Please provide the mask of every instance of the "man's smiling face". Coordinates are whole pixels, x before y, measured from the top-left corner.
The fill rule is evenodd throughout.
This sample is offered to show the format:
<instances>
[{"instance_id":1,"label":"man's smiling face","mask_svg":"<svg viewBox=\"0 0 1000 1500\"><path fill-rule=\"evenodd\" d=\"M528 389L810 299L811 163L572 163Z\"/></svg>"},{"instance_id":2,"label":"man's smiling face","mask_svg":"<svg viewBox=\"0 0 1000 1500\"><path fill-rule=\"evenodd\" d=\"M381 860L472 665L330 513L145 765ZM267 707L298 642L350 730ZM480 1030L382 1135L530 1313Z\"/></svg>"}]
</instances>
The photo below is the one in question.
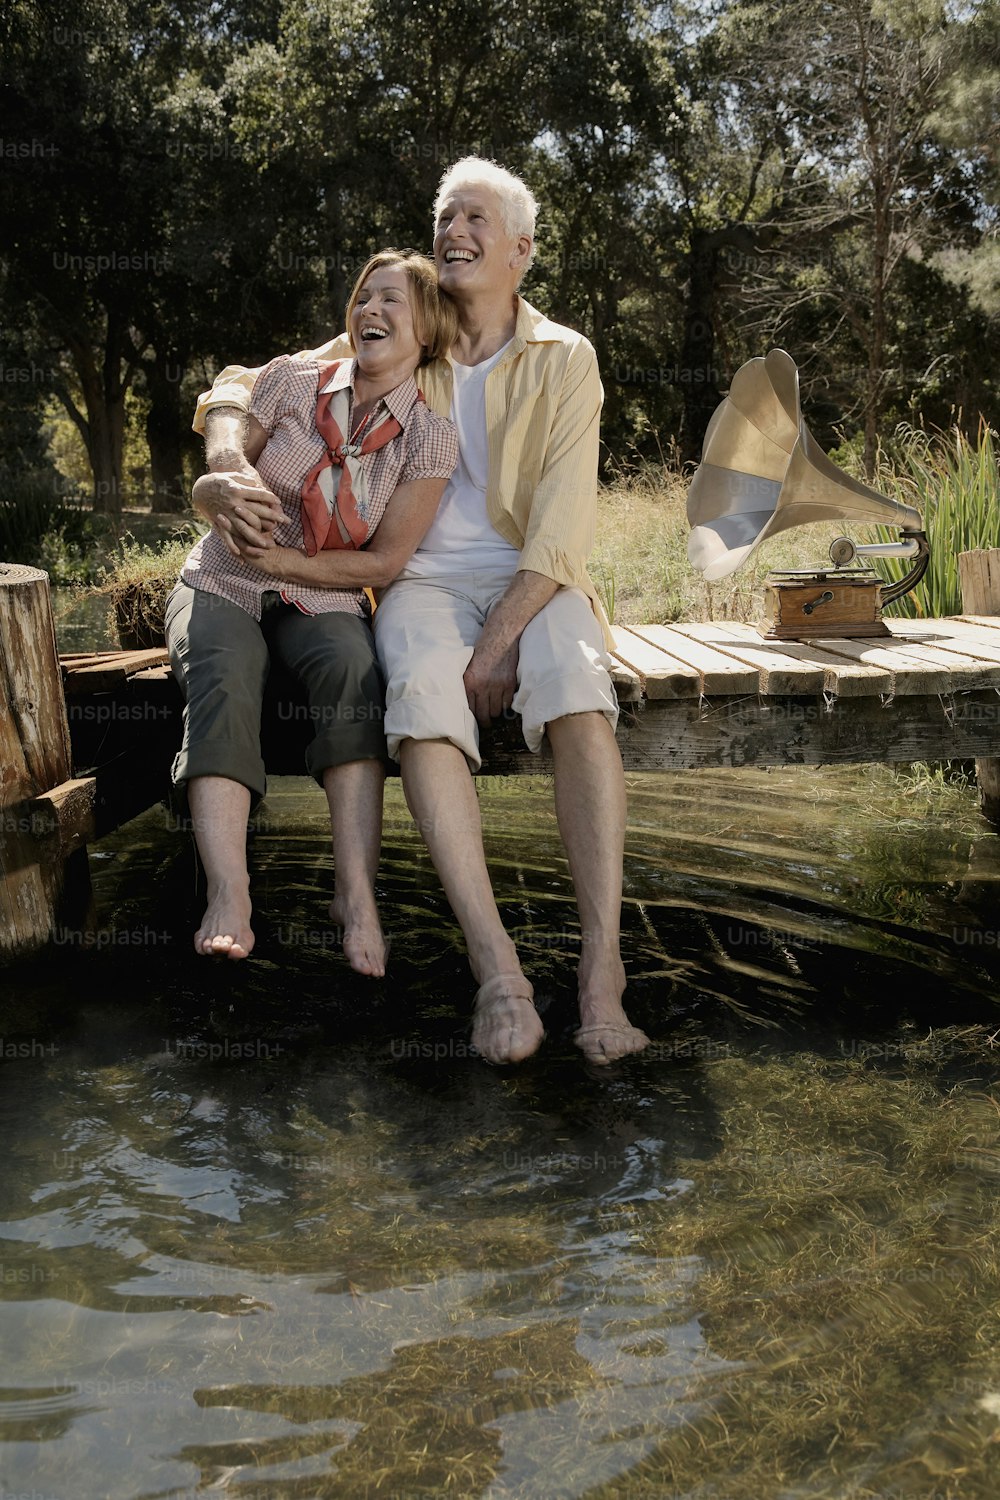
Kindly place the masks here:
<instances>
[{"instance_id":1,"label":"man's smiling face","mask_svg":"<svg viewBox=\"0 0 1000 1500\"><path fill-rule=\"evenodd\" d=\"M531 247L530 237L511 235L505 228L499 195L486 185L469 184L452 192L441 205L435 227L434 254L441 286L457 299L482 291L514 291Z\"/></svg>"}]
</instances>

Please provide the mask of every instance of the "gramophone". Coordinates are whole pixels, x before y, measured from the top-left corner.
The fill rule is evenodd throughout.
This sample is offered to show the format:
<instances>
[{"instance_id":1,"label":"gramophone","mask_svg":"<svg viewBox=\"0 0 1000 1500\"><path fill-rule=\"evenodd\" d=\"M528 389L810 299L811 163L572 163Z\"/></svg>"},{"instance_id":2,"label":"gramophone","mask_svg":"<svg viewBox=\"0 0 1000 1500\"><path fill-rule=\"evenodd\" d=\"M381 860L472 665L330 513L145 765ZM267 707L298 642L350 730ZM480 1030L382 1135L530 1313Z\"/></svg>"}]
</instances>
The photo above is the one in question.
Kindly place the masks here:
<instances>
[{"instance_id":1,"label":"gramophone","mask_svg":"<svg viewBox=\"0 0 1000 1500\"><path fill-rule=\"evenodd\" d=\"M766 539L783 530L822 519L843 519L898 528L902 535L898 542L862 544L840 536L830 545L830 566L768 574L765 583L765 618L756 629L768 639L805 639L823 636L859 637L888 635L881 609L911 590L927 570L929 552L919 513L912 507L885 497L844 473L821 449L801 418L797 365L784 350L775 349L744 364L733 377L729 393L715 411L706 430L701 464L692 478L686 511L692 528L688 546L689 561L711 582L736 571ZM895 556L915 559L911 572L891 586L870 568L852 566L857 557Z\"/></svg>"}]
</instances>

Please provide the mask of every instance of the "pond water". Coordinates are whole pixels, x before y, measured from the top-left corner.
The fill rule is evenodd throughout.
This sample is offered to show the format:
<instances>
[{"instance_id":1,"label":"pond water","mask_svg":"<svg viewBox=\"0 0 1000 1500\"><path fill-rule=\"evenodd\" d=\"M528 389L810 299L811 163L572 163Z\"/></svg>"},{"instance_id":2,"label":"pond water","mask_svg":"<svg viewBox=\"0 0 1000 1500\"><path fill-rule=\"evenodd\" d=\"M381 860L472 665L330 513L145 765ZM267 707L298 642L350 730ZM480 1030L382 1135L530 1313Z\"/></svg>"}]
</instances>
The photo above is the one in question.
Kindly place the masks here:
<instances>
[{"instance_id":1,"label":"pond water","mask_svg":"<svg viewBox=\"0 0 1000 1500\"><path fill-rule=\"evenodd\" d=\"M393 946L387 979L368 983L348 971L321 916L332 876L321 795L304 779L277 780L255 820L252 849L259 946L247 964L214 966L189 949L199 904L188 840L156 808L91 850L98 925L90 937L66 930L45 956L0 974L0 1068L5 1168L0 1186L0 1500L182 1500L223 1492L259 1500L438 1496L558 1500L880 1500L993 1498L1000 1483L1000 1131L998 843L966 789L843 770L631 777L623 929L631 1015L654 1039L648 1053L613 1070L589 1070L572 1044L578 930L547 783L541 777L481 783L487 851L506 921L523 947L548 1034L540 1054L515 1070L491 1069L468 1055L469 983L459 936L395 783L389 789L380 895Z\"/></svg>"}]
</instances>

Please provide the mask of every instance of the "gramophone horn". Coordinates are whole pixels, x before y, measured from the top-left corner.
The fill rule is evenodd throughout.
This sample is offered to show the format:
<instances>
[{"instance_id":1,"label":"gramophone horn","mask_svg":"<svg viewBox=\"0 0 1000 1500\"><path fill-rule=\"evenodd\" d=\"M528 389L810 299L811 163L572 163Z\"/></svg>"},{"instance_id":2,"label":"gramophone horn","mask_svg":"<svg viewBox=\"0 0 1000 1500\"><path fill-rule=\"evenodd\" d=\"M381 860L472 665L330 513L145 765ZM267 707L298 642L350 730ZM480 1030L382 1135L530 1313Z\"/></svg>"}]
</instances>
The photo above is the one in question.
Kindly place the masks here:
<instances>
[{"instance_id":1,"label":"gramophone horn","mask_svg":"<svg viewBox=\"0 0 1000 1500\"><path fill-rule=\"evenodd\" d=\"M777 348L744 364L735 374L728 395L713 414L706 432L701 463L691 481L686 510L692 529L688 545L689 560L710 582L727 576L742 565L762 541L779 531L818 520L846 518L919 532L922 522L916 509L884 497L846 474L826 456L801 418L797 367L789 355Z\"/></svg>"}]
</instances>

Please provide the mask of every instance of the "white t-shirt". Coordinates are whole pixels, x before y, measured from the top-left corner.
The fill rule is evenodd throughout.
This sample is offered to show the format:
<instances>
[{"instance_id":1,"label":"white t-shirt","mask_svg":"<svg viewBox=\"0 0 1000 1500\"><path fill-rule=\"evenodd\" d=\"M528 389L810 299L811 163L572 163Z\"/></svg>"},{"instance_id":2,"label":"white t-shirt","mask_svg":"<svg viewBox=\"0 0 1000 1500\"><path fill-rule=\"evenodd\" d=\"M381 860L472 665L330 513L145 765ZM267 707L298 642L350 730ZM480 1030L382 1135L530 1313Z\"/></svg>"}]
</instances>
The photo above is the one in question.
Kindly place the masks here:
<instances>
[{"instance_id":1,"label":"white t-shirt","mask_svg":"<svg viewBox=\"0 0 1000 1500\"><path fill-rule=\"evenodd\" d=\"M423 577L485 569L508 569L513 576L521 552L499 535L487 517L486 498L488 474L488 447L485 401L486 379L510 346L510 341L488 359L471 367L453 362L453 391L450 416L458 432L459 461L447 484L435 518L426 535L399 577Z\"/></svg>"}]
</instances>

